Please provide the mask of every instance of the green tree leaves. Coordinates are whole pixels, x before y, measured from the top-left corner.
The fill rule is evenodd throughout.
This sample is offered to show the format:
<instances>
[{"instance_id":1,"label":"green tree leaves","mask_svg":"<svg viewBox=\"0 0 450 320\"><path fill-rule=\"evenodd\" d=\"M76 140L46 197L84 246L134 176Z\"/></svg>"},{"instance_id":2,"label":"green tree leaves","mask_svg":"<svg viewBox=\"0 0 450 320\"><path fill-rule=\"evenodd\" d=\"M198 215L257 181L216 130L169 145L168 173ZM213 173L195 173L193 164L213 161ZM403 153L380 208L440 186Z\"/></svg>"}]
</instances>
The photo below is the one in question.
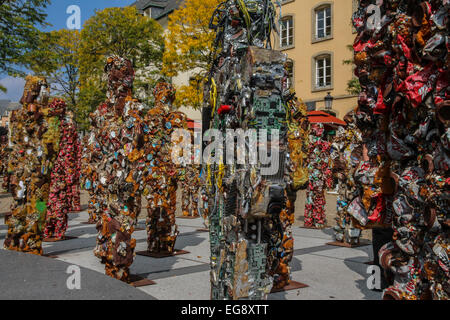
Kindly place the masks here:
<instances>
[{"instance_id":1,"label":"green tree leaves","mask_svg":"<svg viewBox=\"0 0 450 320\"><path fill-rule=\"evenodd\" d=\"M11 75L23 75L23 71L19 68L24 65L24 60L27 53L39 47L39 31L36 26L42 26L49 25L45 22L46 16L44 10L49 3L49 0L5 0L0 2L0 73L7 73Z\"/></svg>"},{"instance_id":2,"label":"green tree leaves","mask_svg":"<svg viewBox=\"0 0 450 320\"><path fill-rule=\"evenodd\" d=\"M151 100L151 89L159 76L162 65L162 60L164 49L163 29L156 21L138 13L135 7L127 7L123 8L108 8L98 12L85 23L81 32L81 43L79 51L80 83L80 99L78 105L81 121L87 121L86 115L97 107L99 102L105 99L106 85L102 80L104 64L107 57L111 55L115 55L131 59L136 72L136 78L134 91L139 93L138 97L143 102L148 104Z\"/></svg>"},{"instance_id":3,"label":"green tree leaves","mask_svg":"<svg viewBox=\"0 0 450 320\"><path fill-rule=\"evenodd\" d=\"M67 101L69 107L73 108L77 105L79 85L79 59L78 59L80 43L80 32L77 30L70 30L62 29L62 30L39 34L39 47L25 55L26 62L26 66L37 75L45 76L52 87L53 92L55 92Z\"/></svg>"}]
</instances>

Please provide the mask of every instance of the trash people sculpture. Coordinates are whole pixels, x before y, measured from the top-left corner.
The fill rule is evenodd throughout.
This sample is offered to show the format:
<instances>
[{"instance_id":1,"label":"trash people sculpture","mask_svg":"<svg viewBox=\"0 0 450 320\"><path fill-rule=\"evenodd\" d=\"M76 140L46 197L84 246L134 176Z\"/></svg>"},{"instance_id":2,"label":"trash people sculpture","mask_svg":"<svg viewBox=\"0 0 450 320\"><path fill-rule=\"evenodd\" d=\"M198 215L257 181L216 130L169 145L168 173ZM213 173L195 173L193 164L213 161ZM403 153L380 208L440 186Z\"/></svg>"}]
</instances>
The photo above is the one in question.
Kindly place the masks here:
<instances>
[{"instance_id":1,"label":"trash people sculpture","mask_svg":"<svg viewBox=\"0 0 450 320\"><path fill-rule=\"evenodd\" d=\"M325 227L326 221L326 215L325 210L326 200L324 194L326 187L330 188L332 183L330 165L330 150L331 144L323 138L325 133L323 124L312 124L309 139L308 165L309 180L306 198L304 221L304 226L308 228L321 228Z\"/></svg>"},{"instance_id":2,"label":"trash people sculpture","mask_svg":"<svg viewBox=\"0 0 450 320\"><path fill-rule=\"evenodd\" d=\"M170 254L174 253L174 248L178 232L175 219L176 203L176 194L180 168L172 160L172 133L177 129L187 129L187 119L183 112L177 112L172 110L172 104L175 98L175 90L172 85L164 81L160 81L156 86L154 90L155 106L149 110L145 118L146 130L146 141L144 150L146 167L144 196L146 197L148 203L147 208L148 216L146 221L148 238L148 252L156 254Z\"/></svg>"},{"instance_id":3,"label":"trash people sculpture","mask_svg":"<svg viewBox=\"0 0 450 320\"><path fill-rule=\"evenodd\" d=\"M6 249L42 255L43 251L42 247L43 233L49 195L51 172L58 153L60 135L59 128L60 115L64 112L58 102L48 105L49 91L46 79L41 77L27 76L23 95L20 101L23 108L12 112L10 120L11 131L10 133L11 151L9 159L10 181L10 188L14 201L11 207L11 212L4 217L8 230L4 243Z\"/></svg>"},{"instance_id":4,"label":"trash people sculpture","mask_svg":"<svg viewBox=\"0 0 450 320\"><path fill-rule=\"evenodd\" d=\"M357 187L354 178L354 174L359 162L362 158L362 138L361 133L355 123L354 114L353 110L344 117L347 127L338 127L336 136L332 144L332 150L331 154L333 166L333 173L337 179L338 186L336 226L334 228L336 241L344 242L353 245L359 244L361 233L361 229L357 228L358 224L354 220L347 210L349 205L357 194Z\"/></svg>"},{"instance_id":5,"label":"trash people sculpture","mask_svg":"<svg viewBox=\"0 0 450 320\"><path fill-rule=\"evenodd\" d=\"M200 173L199 166L195 165L187 165L184 170L183 180L181 181L182 189L182 210L183 216L188 217L198 217L199 215L198 208L199 204L200 180Z\"/></svg>"},{"instance_id":6,"label":"trash people sculpture","mask_svg":"<svg viewBox=\"0 0 450 320\"><path fill-rule=\"evenodd\" d=\"M95 141L95 129L88 134L83 137L82 142L82 147L80 181L81 187L89 193L88 212L89 217L87 223L90 224L96 224L98 220L101 215L101 210L100 203L97 196L97 177L96 164L97 160L96 156L97 145Z\"/></svg>"},{"instance_id":7,"label":"trash people sculpture","mask_svg":"<svg viewBox=\"0 0 450 320\"><path fill-rule=\"evenodd\" d=\"M365 189L365 205L354 211L358 211L362 221L391 223L394 233L392 241L379 250L380 262L391 281L391 286L384 291L383 298L388 299L449 299L450 293L449 255L450 199L450 155L448 43L450 2L446 0L414 1L388 0L375 2L366 0L360 2L359 10L353 16L354 25L358 32L354 45L356 69L362 88L356 115L358 125L362 132L368 160L361 163L356 174L357 181L366 181L376 189ZM371 16L375 8L380 16ZM370 201L372 204L369 211L365 210ZM361 207L361 201L354 206Z\"/></svg>"},{"instance_id":8,"label":"trash people sculpture","mask_svg":"<svg viewBox=\"0 0 450 320\"><path fill-rule=\"evenodd\" d=\"M136 240L132 238L141 206L141 194L143 187L143 172L145 165L142 148L144 141L144 136L141 114L143 107L138 101L132 98L132 88L134 77L134 72L131 62L124 58L114 56L107 59L105 70L108 81L107 101L101 104L91 116L91 121L93 128L92 142L94 151L92 157L95 161L97 180L92 182L96 198L101 214L97 223L97 245L94 251L95 255L100 258L105 265L105 271L108 276L127 282L131 281L129 269L134 259L134 251L136 244Z\"/></svg>"},{"instance_id":9,"label":"trash people sculpture","mask_svg":"<svg viewBox=\"0 0 450 320\"><path fill-rule=\"evenodd\" d=\"M3 181L0 181L1 185L1 189L2 187L7 193L9 190L9 182L8 163L8 159L10 151L9 146L9 140L8 135L9 137L9 131L8 127L0 127L0 177L3 177Z\"/></svg>"},{"instance_id":10,"label":"trash people sculpture","mask_svg":"<svg viewBox=\"0 0 450 320\"><path fill-rule=\"evenodd\" d=\"M217 49L213 57L210 76L204 96L203 129L207 138L219 135L225 137L230 129L254 130L254 141L259 138L258 144L244 143L245 147L232 148L237 152L213 150L203 168L207 185L207 191L211 254L211 299L265 299L273 287L282 288L290 282L290 271L289 264L293 254L293 242L291 227L295 218L288 208L287 186L291 181L288 144L286 136L288 122L292 121L289 106L297 106L289 102L293 97L287 87L286 55L270 49L271 28L274 24L275 11L272 2L266 0L244 1L227 1L219 5L212 17L210 27L217 31L216 44ZM272 153L278 170L272 172L259 162L229 163L226 159L251 152L256 145L267 154L272 146L280 148ZM268 129L266 150L263 129Z\"/></svg>"},{"instance_id":11,"label":"trash people sculpture","mask_svg":"<svg viewBox=\"0 0 450 320\"><path fill-rule=\"evenodd\" d=\"M59 152L51 173L50 193L44 232L44 238L49 238L64 239L65 234L68 226L68 214L71 210L73 206L73 192L79 190L73 187L78 184L79 168L78 166L80 154L76 124L67 112L65 114L66 105L64 101L58 99L53 101L52 105L58 106L63 112L59 125L59 130L61 134L59 148ZM79 205L79 193L74 197L78 197L78 207Z\"/></svg>"}]
</instances>

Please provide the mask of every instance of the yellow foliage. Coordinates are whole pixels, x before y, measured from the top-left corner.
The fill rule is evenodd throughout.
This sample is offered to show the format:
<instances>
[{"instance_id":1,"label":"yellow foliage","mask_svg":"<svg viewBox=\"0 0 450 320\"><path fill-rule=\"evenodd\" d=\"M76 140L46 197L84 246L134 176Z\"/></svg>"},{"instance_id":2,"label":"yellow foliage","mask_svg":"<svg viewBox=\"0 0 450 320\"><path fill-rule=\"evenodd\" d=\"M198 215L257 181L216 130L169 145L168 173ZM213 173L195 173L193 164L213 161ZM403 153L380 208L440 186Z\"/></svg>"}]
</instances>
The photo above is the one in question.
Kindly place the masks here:
<instances>
[{"instance_id":1,"label":"yellow foliage","mask_svg":"<svg viewBox=\"0 0 450 320\"><path fill-rule=\"evenodd\" d=\"M183 105L195 108L200 108L202 99L202 85L208 71L210 54L213 49L213 44L215 37L215 32L209 28L210 19L215 9L222 1L220 0L186 0L183 6L176 10L169 16L168 29L165 42L165 51L163 57L163 66L162 71L165 76L170 77L177 76L179 72L192 71L195 80L190 82L189 86L184 86L177 89L177 99L175 103L178 106Z\"/></svg>"},{"instance_id":2,"label":"yellow foliage","mask_svg":"<svg viewBox=\"0 0 450 320\"><path fill-rule=\"evenodd\" d=\"M185 106L189 106L195 109L200 109L202 105L203 101L203 96L202 92L203 88L203 82L198 82L190 81L189 85L182 86L177 89L175 104L176 107Z\"/></svg>"}]
</instances>

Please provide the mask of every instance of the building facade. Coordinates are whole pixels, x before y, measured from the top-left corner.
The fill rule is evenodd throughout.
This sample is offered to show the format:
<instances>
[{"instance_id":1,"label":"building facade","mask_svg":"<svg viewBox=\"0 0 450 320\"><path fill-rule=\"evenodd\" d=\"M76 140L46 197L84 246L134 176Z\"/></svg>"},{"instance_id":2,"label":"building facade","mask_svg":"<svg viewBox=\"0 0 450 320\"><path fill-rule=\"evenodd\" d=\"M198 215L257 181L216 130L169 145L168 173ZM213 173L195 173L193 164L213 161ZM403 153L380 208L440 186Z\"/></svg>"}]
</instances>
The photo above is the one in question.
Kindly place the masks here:
<instances>
[{"instance_id":1,"label":"building facade","mask_svg":"<svg viewBox=\"0 0 450 320\"><path fill-rule=\"evenodd\" d=\"M347 89L348 82L354 77L352 64L344 64L344 60L352 60L353 53L349 46L353 44L356 34L351 22L352 13L357 9L358 0L334 0L330 1L316 0L283 0L281 4L281 19L279 27L279 33L273 36L274 48L281 50L287 54L290 59L291 84L297 93L307 105L309 110L325 110L324 98L329 92L334 99L332 109L336 116L342 119L346 113L357 107L357 96L350 94Z\"/></svg>"},{"instance_id":2,"label":"building facade","mask_svg":"<svg viewBox=\"0 0 450 320\"><path fill-rule=\"evenodd\" d=\"M0 127L8 127L9 125L9 119L11 112L11 111L16 110L21 108L21 104L16 102L12 102L9 100L1 100L0 98Z\"/></svg>"}]
</instances>

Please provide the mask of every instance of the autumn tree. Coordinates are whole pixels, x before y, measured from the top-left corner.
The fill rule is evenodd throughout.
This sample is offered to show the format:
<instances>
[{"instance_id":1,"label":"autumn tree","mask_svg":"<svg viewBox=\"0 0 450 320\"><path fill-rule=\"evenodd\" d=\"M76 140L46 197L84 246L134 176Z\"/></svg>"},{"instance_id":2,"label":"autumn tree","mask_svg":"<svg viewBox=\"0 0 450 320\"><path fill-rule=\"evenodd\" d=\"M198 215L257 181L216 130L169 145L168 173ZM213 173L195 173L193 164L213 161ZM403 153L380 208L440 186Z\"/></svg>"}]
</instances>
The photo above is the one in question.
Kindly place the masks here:
<instances>
[{"instance_id":1,"label":"autumn tree","mask_svg":"<svg viewBox=\"0 0 450 320\"><path fill-rule=\"evenodd\" d=\"M108 8L98 12L86 21L81 32L81 40L79 53L80 71L80 90L77 111L77 119L81 124L82 128L86 129L89 125L87 115L99 105L106 97L106 82L102 80L105 59L111 55L115 55L130 59L136 71L136 79L134 85L135 95L146 104L151 102L151 91L155 82L159 77L162 65L162 60L164 48L163 31L162 27L154 20L138 13L136 7L126 7L122 8Z\"/></svg>"},{"instance_id":2,"label":"autumn tree","mask_svg":"<svg viewBox=\"0 0 450 320\"><path fill-rule=\"evenodd\" d=\"M209 28L210 19L215 9L222 1L220 0L186 0L183 6L173 12L169 17L168 28L166 36L164 57L163 58L163 73L169 77L174 77L184 72L188 72L191 76L189 84L177 88L177 98L175 102L177 106L189 106L197 109L201 108L202 100L203 84L207 76L210 60L210 55L213 49L213 44L215 36L215 32Z\"/></svg>"},{"instance_id":3,"label":"autumn tree","mask_svg":"<svg viewBox=\"0 0 450 320\"><path fill-rule=\"evenodd\" d=\"M20 69L24 62L24 55L31 50L38 47L39 41L39 31L37 27L47 25L45 22L46 16L44 10L49 3L49 0L0 0L0 74L5 73L12 75L19 75L23 73ZM0 86L0 91L6 91L6 88Z\"/></svg>"},{"instance_id":4,"label":"autumn tree","mask_svg":"<svg viewBox=\"0 0 450 320\"><path fill-rule=\"evenodd\" d=\"M57 31L45 32L40 34L40 40L38 48L28 53L25 57L27 61L26 64L28 68L35 73L46 77L52 87L52 91L64 98L72 108L77 105L79 84L79 64L78 55L80 43L80 32L77 30L69 30L64 29Z\"/></svg>"}]
</instances>

